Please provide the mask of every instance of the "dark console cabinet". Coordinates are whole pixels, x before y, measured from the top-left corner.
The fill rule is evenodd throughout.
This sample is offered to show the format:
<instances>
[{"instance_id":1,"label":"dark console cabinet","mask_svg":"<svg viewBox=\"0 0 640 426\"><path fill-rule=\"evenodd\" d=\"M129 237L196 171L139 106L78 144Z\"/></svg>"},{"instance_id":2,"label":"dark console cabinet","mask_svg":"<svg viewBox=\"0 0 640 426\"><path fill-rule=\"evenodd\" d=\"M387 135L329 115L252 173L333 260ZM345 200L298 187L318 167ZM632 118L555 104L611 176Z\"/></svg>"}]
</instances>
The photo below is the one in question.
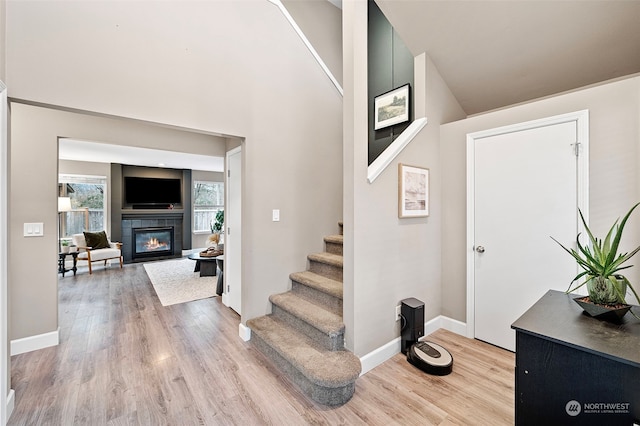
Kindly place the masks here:
<instances>
[{"instance_id":1,"label":"dark console cabinet","mask_svg":"<svg viewBox=\"0 0 640 426\"><path fill-rule=\"evenodd\" d=\"M572 299L578 296L556 291L549 291L511 326L516 332L515 414L516 425L627 425L640 424L640 322L628 312L619 325L588 317ZM640 309L634 306L634 312L640 316Z\"/></svg>"}]
</instances>

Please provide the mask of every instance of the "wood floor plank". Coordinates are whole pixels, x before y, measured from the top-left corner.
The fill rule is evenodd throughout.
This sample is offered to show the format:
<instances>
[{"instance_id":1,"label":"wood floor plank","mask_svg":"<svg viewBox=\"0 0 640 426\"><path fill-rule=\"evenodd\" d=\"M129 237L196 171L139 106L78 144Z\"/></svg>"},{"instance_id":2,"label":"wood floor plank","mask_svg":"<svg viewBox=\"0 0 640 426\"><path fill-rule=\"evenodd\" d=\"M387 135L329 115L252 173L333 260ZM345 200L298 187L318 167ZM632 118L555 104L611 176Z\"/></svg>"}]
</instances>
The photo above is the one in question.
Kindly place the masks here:
<instances>
[{"instance_id":1,"label":"wood floor plank","mask_svg":"<svg viewBox=\"0 0 640 426\"><path fill-rule=\"evenodd\" d=\"M141 264L131 264L122 268L97 268L91 276L81 270L77 276L68 275L59 281L59 303L60 345L12 357L12 387L16 392L16 406L8 425L247 425L464 425L477 424L508 425L514 422L514 354L441 329L427 338L449 349L454 358L454 372L447 376L432 376L412 367L400 353L358 379L353 399L341 407L325 407L309 399L249 342L243 342L238 336L239 316L221 303L220 297L162 307Z\"/></svg>"}]
</instances>

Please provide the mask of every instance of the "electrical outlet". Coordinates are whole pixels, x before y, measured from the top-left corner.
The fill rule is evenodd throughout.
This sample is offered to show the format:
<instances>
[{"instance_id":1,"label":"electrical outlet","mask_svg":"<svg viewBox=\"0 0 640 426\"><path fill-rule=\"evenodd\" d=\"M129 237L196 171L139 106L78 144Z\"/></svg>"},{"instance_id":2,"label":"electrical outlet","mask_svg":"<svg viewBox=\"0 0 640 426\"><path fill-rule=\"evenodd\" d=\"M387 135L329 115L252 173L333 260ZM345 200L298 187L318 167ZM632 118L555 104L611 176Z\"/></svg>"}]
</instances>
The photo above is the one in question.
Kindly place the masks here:
<instances>
[{"instance_id":1,"label":"electrical outlet","mask_svg":"<svg viewBox=\"0 0 640 426\"><path fill-rule=\"evenodd\" d=\"M400 320L401 316L401 305L397 305L395 311L395 321L396 321Z\"/></svg>"}]
</instances>

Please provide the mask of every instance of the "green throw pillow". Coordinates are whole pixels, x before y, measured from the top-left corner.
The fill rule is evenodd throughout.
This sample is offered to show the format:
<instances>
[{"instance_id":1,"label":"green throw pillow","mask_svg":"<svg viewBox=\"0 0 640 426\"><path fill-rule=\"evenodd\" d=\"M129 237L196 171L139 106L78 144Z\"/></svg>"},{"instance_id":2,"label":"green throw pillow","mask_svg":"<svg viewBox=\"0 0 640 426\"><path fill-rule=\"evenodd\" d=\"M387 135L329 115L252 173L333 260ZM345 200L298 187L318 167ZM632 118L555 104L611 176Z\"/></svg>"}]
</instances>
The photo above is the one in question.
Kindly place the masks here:
<instances>
[{"instance_id":1,"label":"green throw pillow","mask_svg":"<svg viewBox=\"0 0 640 426\"><path fill-rule=\"evenodd\" d=\"M94 233L88 232L84 232L84 235L87 246L95 249L110 248L110 247L105 230L100 232Z\"/></svg>"}]
</instances>

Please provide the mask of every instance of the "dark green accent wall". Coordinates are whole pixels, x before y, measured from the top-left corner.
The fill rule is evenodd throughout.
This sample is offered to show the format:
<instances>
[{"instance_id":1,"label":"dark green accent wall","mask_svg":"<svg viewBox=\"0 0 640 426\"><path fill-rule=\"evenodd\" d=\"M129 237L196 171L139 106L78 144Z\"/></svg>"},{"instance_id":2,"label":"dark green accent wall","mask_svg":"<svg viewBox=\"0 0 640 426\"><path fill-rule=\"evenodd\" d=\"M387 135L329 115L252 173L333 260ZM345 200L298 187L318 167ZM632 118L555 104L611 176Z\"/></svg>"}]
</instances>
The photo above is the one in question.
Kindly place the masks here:
<instances>
[{"instance_id":1,"label":"dark green accent wall","mask_svg":"<svg viewBox=\"0 0 640 426\"><path fill-rule=\"evenodd\" d=\"M414 117L413 101L414 97L413 91L414 83L414 57L373 0L369 0L368 5L368 107L369 114L368 161L369 165L409 126ZM374 126L374 98L379 95L408 83L411 85L411 92L410 121L375 131Z\"/></svg>"},{"instance_id":2,"label":"dark green accent wall","mask_svg":"<svg viewBox=\"0 0 640 426\"><path fill-rule=\"evenodd\" d=\"M183 171L182 185L183 183L183 201L182 199L184 213L183 218L183 230L182 234L183 238L182 246L183 250L190 250L192 247L192 216L193 218L192 209L192 198L193 184L192 171L187 169Z\"/></svg>"}]
</instances>

